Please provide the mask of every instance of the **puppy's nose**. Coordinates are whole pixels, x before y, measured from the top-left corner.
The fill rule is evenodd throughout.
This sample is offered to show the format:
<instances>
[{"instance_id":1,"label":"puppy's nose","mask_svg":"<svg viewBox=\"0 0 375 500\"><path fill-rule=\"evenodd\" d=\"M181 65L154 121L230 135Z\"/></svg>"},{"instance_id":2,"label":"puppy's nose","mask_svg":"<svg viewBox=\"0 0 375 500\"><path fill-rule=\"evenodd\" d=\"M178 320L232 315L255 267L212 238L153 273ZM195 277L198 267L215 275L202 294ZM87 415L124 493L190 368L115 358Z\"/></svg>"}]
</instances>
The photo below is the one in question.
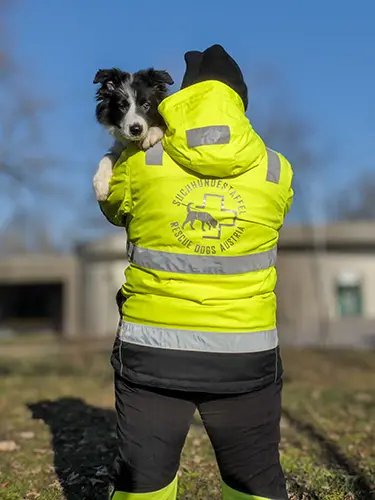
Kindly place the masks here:
<instances>
[{"instance_id":1,"label":"puppy's nose","mask_svg":"<svg viewBox=\"0 0 375 500\"><path fill-rule=\"evenodd\" d=\"M132 135L133 136L137 136L141 135L143 131L143 127L139 123L135 123L129 127L130 132Z\"/></svg>"}]
</instances>

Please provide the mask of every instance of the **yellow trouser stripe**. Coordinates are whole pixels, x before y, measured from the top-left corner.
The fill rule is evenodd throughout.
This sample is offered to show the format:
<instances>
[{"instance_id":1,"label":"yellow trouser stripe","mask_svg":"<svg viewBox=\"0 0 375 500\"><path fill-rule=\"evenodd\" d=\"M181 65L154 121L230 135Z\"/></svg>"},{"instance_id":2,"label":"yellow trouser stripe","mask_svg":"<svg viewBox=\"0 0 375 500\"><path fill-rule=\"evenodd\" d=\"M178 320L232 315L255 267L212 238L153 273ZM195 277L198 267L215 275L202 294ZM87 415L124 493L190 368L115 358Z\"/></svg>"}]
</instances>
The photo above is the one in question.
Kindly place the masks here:
<instances>
[{"instance_id":1,"label":"yellow trouser stripe","mask_svg":"<svg viewBox=\"0 0 375 500\"><path fill-rule=\"evenodd\" d=\"M164 488L160 490L153 492L143 493L139 493L115 492L111 500L176 500L177 494L177 486L178 482L176 477L173 482Z\"/></svg>"},{"instance_id":2,"label":"yellow trouser stripe","mask_svg":"<svg viewBox=\"0 0 375 500\"><path fill-rule=\"evenodd\" d=\"M273 500L265 497L261 497L236 491L224 483L222 483L222 488L223 500Z\"/></svg>"}]
</instances>

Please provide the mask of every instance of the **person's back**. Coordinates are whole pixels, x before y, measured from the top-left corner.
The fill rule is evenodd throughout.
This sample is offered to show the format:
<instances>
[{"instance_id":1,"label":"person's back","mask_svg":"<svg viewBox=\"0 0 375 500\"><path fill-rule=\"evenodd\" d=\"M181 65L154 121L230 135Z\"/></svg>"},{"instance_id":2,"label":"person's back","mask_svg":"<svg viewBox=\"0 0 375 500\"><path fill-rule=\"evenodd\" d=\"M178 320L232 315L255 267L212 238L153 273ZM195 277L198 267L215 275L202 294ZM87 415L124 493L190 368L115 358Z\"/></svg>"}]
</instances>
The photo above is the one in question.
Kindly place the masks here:
<instances>
[{"instance_id":1,"label":"person's back","mask_svg":"<svg viewBox=\"0 0 375 500\"><path fill-rule=\"evenodd\" d=\"M243 102L238 94L223 82L208 80L188 87L164 100L159 109L169 128L163 142L147 152L128 151L115 171L114 187L126 177L128 184L122 209L123 215L130 214L127 225L130 265L126 271L126 282L123 287L124 303L120 338L127 343L126 351L129 361L123 368L134 381L149 382L154 376L152 359L155 355L163 365L162 385L175 388L183 387L193 390L212 390L219 379L221 392L241 380L241 391L264 381L264 375L257 372L258 364L269 366L268 378L275 377L275 349L277 345L275 283L278 233L290 204L292 172L289 163L279 154L268 149L253 129L245 115ZM145 366L140 366L137 357L137 371L133 374L132 360L139 346L151 348ZM176 349L171 366L169 349ZM212 353L221 353L216 362ZM229 354L226 360L223 369L223 354ZM240 354L234 361L232 353Z\"/></svg>"},{"instance_id":2,"label":"person's back","mask_svg":"<svg viewBox=\"0 0 375 500\"><path fill-rule=\"evenodd\" d=\"M196 77L182 90L164 100L158 109L167 123L167 132L162 142L146 152L128 150L116 165L109 198L100 206L111 222L120 224L125 220L129 243L129 266L126 270L126 281L122 289L122 315L112 359L116 373L132 383L168 390L215 394L238 394L260 389L280 380L282 373L276 324L275 269L279 231L292 201L292 171L289 163L282 155L267 148L244 115L248 97L238 94L238 87L222 78L207 78L197 73Z\"/></svg>"}]
</instances>

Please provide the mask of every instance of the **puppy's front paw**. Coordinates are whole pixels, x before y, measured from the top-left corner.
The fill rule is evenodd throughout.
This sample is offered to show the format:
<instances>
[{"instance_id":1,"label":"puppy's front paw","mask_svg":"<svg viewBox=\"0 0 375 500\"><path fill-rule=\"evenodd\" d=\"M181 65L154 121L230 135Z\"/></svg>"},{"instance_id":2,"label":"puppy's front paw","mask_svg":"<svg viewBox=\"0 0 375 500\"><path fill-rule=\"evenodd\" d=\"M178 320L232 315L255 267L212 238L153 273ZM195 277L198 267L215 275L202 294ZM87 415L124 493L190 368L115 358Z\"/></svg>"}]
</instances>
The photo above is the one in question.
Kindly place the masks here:
<instances>
[{"instance_id":1,"label":"puppy's front paw","mask_svg":"<svg viewBox=\"0 0 375 500\"><path fill-rule=\"evenodd\" d=\"M105 201L107 198L109 194L109 183L100 178L100 176L94 176L93 183L96 199L98 201Z\"/></svg>"},{"instance_id":2,"label":"puppy's front paw","mask_svg":"<svg viewBox=\"0 0 375 500\"><path fill-rule=\"evenodd\" d=\"M97 201L105 201L109 195L110 181L112 176L112 172L113 164L109 157L105 157L100 161L98 169L93 179L93 185Z\"/></svg>"},{"instance_id":3,"label":"puppy's front paw","mask_svg":"<svg viewBox=\"0 0 375 500\"><path fill-rule=\"evenodd\" d=\"M157 127L150 127L150 128L146 137L142 143L142 149L146 150L153 146L157 143L162 139L164 135L164 131L161 128Z\"/></svg>"}]
</instances>

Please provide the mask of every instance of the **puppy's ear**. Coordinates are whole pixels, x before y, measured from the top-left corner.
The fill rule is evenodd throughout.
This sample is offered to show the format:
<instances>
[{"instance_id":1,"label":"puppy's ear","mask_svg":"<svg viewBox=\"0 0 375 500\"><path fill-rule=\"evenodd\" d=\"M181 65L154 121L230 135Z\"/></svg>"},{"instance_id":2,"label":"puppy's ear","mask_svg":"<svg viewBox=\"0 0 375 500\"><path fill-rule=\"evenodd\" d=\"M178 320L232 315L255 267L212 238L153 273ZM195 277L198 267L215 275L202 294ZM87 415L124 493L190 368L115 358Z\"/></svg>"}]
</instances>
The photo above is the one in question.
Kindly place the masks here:
<instances>
[{"instance_id":1,"label":"puppy's ear","mask_svg":"<svg viewBox=\"0 0 375 500\"><path fill-rule=\"evenodd\" d=\"M107 82L110 78L110 76L111 70L101 69L99 69L95 75L93 82L93 84L98 84L98 83L102 84Z\"/></svg>"},{"instance_id":2,"label":"puppy's ear","mask_svg":"<svg viewBox=\"0 0 375 500\"><path fill-rule=\"evenodd\" d=\"M107 87L110 90L114 88L117 85L124 81L129 77L129 73L124 72L117 68L112 68L110 69L99 69L96 74L93 81L94 84L100 84Z\"/></svg>"},{"instance_id":3,"label":"puppy's ear","mask_svg":"<svg viewBox=\"0 0 375 500\"><path fill-rule=\"evenodd\" d=\"M155 70L154 72L155 76L155 80L168 85L173 85L174 83L174 81L171 76L167 71L163 70Z\"/></svg>"},{"instance_id":4,"label":"puppy's ear","mask_svg":"<svg viewBox=\"0 0 375 500\"><path fill-rule=\"evenodd\" d=\"M151 68L147 70L147 77L149 81L153 86L162 84L163 85L173 85L174 81L168 72L164 70L156 70L153 68Z\"/></svg>"}]
</instances>

